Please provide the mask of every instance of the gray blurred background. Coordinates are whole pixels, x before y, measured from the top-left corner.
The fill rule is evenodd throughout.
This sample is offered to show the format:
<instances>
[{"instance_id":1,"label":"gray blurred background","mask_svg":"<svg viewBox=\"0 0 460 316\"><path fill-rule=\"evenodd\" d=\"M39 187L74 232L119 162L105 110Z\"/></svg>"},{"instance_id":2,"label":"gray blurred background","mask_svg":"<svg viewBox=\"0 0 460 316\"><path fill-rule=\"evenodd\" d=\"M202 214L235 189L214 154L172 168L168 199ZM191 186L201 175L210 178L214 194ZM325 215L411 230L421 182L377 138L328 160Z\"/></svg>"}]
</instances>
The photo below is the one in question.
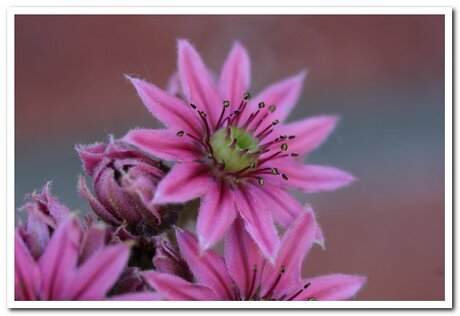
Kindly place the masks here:
<instances>
[{"instance_id":1,"label":"gray blurred background","mask_svg":"<svg viewBox=\"0 0 460 316\"><path fill-rule=\"evenodd\" d=\"M367 274L368 282L356 298L360 300L444 300L444 16L324 16L17 16L15 26L15 100L16 205L20 206L26 193L40 187L48 180L54 180L53 192L71 208L86 211L88 206L75 194L77 174L82 173L80 162L73 149L74 144L105 141L108 132L120 137L133 126L153 127L156 123L144 108L133 89L123 77L124 73L138 75L163 87L176 68L176 37L189 38L201 53L210 68L218 72L234 40L239 39L248 49L252 58L252 92L255 93L268 84L307 68L309 72L301 99L290 119L321 114L339 114L343 119L327 143L308 158L310 162L334 165L351 172L360 179L350 187L334 192L298 196L314 206L326 235L326 252L316 247L305 261L304 274L310 276L332 272Z\"/></svg>"}]
</instances>

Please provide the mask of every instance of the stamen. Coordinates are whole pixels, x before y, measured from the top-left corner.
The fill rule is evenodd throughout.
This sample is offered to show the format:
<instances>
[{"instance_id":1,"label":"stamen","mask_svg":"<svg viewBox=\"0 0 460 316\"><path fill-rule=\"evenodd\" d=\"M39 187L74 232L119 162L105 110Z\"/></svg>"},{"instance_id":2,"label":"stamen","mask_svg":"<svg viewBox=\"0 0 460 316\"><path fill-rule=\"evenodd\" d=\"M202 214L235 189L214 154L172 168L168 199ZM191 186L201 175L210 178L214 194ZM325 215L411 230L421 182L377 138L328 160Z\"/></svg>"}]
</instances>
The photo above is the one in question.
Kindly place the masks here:
<instances>
[{"instance_id":1,"label":"stamen","mask_svg":"<svg viewBox=\"0 0 460 316\"><path fill-rule=\"evenodd\" d=\"M274 175L278 175L279 173L278 169L276 168L272 168L272 174Z\"/></svg>"},{"instance_id":2,"label":"stamen","mask_svg":"<svg viewBox=\"0 0 460 316\"><path fill-rule=\"evenodd\" d=\"M264 184L264 179L263 178L259 178L258 181L259 185L262 187L263 187L265 183Z\"/></svg>"},{"instance_id":3,"label":"stamen","mask_svg":"<svg viewBox=\"0 0 460 316\"><path fill-rule=\"evenodd\" d=\"M176 134L176 136L181 137L182 137L186 134L185 133L182 129L180 132L179 130Z\"/></svg>"},{"instance_id":4,"label":"stamen","mask_svg":"<svg viewBox=\"0 0 460 316\"><path fill-rule=\"evenodd\" d=\"M308 283L304 285L303 288L299 290L289 298L288 297L287 301L292 301L294 299L301 293L310 286L311 283ZM310 301L310 298L309 299Z\"/></svg>"},{"instance_id":5,"label":"stamen","mask_svg":"<svg viewBox=\"0 0 460 316\"><path fill-rule=\"evenodd\" d=\"M195 105L191 103L189 105L194 109L198 108L195 106L197 105Z\"/></svg>"},{"instance_id":6,"label":"stamen","mask_svg":"<svg viewBox=\"0 0 460 316\"><path fill-rule=\"evenodd\" d=\"M276 111L276 105L272 104L274 105L270 105L269 108L268 108L271 113L272 113Z\"/></svg>"},{"instance_id":7,"label":"stamen","mask_svg":"<svg viewBox=\"0 0 460 316\"><path fill-rule=\"evenodd\" d=\"M249 92L245 92L243 95L243 99L246 100L250 99L251 96Z\"/></svg>"},{"instance_id":8,"label":"stamen","mask_svg":"<svg viewBox=\"0 0 460 316\"><path fill-rule=\"evenodd\" d=\"M284 151L286 151L288 149L288 145L285 143L284 142L281 146L281 150Z\"/></svg>"},{"instance_id":9,"label":"stamen","mask_svg":"<svg viewBox=\"0 0 460 316\"><path fill-rule=\"evenodd\" d=\"M282 175L281 175L283 179L287 181L288 179L287 175L283 173Z\"/></svg>"},{"instance_id":10,"label":"stamen","mask_svg":"<svg viewBox=\"0 0 460 316\"><path fill-rule=\"evenodd\" d=\"M247 299L250 299L252 296L255 285L256 278L257 272L257 267L258 266L254 265L253 270L253 275L250 287L247 295Z\"/></svg>"},{"instance_id":11,"label":"stamen","mask_svg":"<svg viewBox=\"0 0 460 316\"><path fill-rule=\"evenodd\" d=\"M217 123L215 127L215 130L217 130L220 126L225 110L225 109L229 107L230 103L227 99L226 101L223 102L223 107L219 118Z\"/></svg>"},{"instance_id":12,"label":"stamen","mask_svg":"<svg viewBox=\"0 0 460 316\"><path fill-rule=\"evenodd\" d=\"M285 265L281 266L278 276L274 283L271 287L267 293L264 297L266 300L266 298L270 298L273 293L273 292L278 284L282 276L285 272Z\"/></svg>"}]
</instances>

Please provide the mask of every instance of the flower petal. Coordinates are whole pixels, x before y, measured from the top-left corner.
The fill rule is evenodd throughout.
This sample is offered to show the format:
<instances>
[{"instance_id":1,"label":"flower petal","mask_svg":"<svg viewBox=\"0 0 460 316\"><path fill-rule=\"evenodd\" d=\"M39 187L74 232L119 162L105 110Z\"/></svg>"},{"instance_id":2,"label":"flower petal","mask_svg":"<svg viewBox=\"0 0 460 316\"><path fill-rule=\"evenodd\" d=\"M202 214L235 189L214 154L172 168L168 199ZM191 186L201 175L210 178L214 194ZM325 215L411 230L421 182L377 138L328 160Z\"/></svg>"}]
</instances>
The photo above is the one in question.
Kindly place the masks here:
<instances>
[{"instance_id":1,"label":"flower petal","mask_svg":"<svg viewBox=\"0 0 460 316\"><path fill-rule=\"evenodd\" d=\"M309 287L298 296L297 295L296 300L306 300L313 297L317 300L329 300L333 301L342 300L346 300L354 296L362 287L366 281L366 277L353 275L337 274L332 274L330 275L322 276L306 279L304 283L306 284L310 283Z\"/></svg>"},{"instance_id":2,"label":"flower petal","mask_svg":"<svg viewBox=\"0 0 460 316\"><path fill-rule=\"evenodd\" d=\"M197 51L195 49L187 40L182 39L178 41L178 61L179 75L183 91L188 99L188 101L203 109L207 115L213 126L216 122L222 106L222 101L218 94L215 86L210 75Z\"/></svg>"},{"instance_id":3,"label":"flower petal","mask_svg":"<svg viewBox=\"0 0 460 316\"><path fill-rule=\"evenodd\" d=\"M262 277L265 287L261 289L262 296L266 295L268 291L273 291L276 297L279 297L283 294L301 279L301 270L302 262L304 258L313 244L316 230L316 223L311 209L307 209L292 225L283 235L279 252L274 265L266 265L264 269ZM282 272L282 275L275 290L270 288Z\"/></svg>"},{"instance_id":4,"label":"flower petal","mask_svg":"<svg viewBox=\"0 0 460 316\"><path fill-rule=\"evenodd\" d=\"M248 90L250 82L250 61L249 56L244 46L238 42L235 42L222 68L222 69L219 81L219 89L221 94L226 100L230 101L229 114L232 110L236 110L243 97L243 94Z\"/></svg>"},{"instance_id":5,"label":"flower petal","mask_svg":"<svg viewBox=\"0 0 460 316\"><path fill-rule=\"evenodd\" d=\"M259 102L263 102L268 106L275 105L276 109L273 113L269 113L266 119L266 122L270 122L277 118L282 123L287 117L296 104L300 96L303 81L306 75L306 71L303 71L298 74L271 85L256 96L251 102L250 107L254 110L256 110ZM264 123L258 126L257 133L266 126Z\"/></svg>"},{"instance_id":6,"label":"flower petal","mask_svg":"<svg viewBox=\"0 0 460 316\"><path fill-rule=\"evenodd\" d=\"M273 263L279 247L278 234L273 223L270 213L264 201L257 197L253 184L247 183L244 187L234 189L234 199L240 214L244 221L246 229L256 243L263 254Z\"/></svg>"},{"instance_id":7,"label":"flower petal","mask_svg":"<svg viewBox=\"0 0 460 316\"><path fill-rule=\"evenodd\" d=\"M40 286L40 273L38 265L34 260L25 243L20 236L18 232L15 233L15 265L14 269L15 275L15 300L37 300Z\"/></svg>"},{"instance_id":8,"label":"flower petal","mask_svg":"<svg viewBox=\"0 0 460 316\"><path fill-rule=\"evenodd\" d=\"M257 246L244 227L244 222L241 218L237 218L234 222L225 238L225 261L229 274L235 282L239 290L242 299L249 299L258 287L259 283L260 275L262 271L264 259L263 259Z\"/></svg>"},{"instance_id":9,"label":"flower petal","mask_svg":"<svg viewBox=\"0 0 460 316\"><path fill-rule=\"evenodd\" d=\"M209 189L211 181L208 170L203 164L195 163L177 163L159 184L155 193L154 202L156 204L162 204L176 202L185 202L204 195Z\"/></svg>"},{"instance_id":10,"label":"flower petal","mask_svg":"<svg viewBox=\"0 0 460 316\"><path fill-rule=\"evenodd\" d=\"M319 116L283 125L277 128L277 135L294 135L295 137L288 142L290 152L296 153L301 156L308 154L320 146L327 138L334 129L338 121L338 117L334 116Z\"/></svg>"},{"instance_id":11,"label":"flower petal","mask_svg":"<svg viewBox=\"0 0 460 316\"><path fill-rule=\"evenodd\" d=\"M79 176L77 190L80 196L84 198L90 206L93 211L105 222L114 226L118 226L122 224L122 220L116 217L108 211L90 191L83 176Z\"/></svg>"},{"instance_id":12,"label":"flower petal","mask_svg":"<svg viewBox=\"0 0 460 316\"><path fill-rule=\"evenodd\" d=\"M144 273L146 281L162 295L167 299L172 300L187 300L206 301L219 299L210 289L204 286L194 284L184 280L183 279L171 274L150 271Z\"/></svg>"},{"instance_id":13,"label":"flower petal","mask_svg":"<svg viewBox=\"0 0 460 316\"><path fill-rule=\"evenodd\" d=\"M42 277L41 290L42 295L41 300L58 300L63 299L64 290L68 284L71 274L76 270L79 248L79 243L81 234L77 219L73 216L69 216L69 218L65 220L58 226L51 239L47 247L39 261L39 265Z\"/></svg>"},{"instance_id":14,"label":"flower petal","mask_svg":"<svg viewBox=\"0 0 460 316\"><path fill-rule=\"evenodd\" d=\"M303 206L289 193L284 189L279 187L272 184L268 181L266 181L263 187L254 186L254 190L256 190L261 199L264 201L271 213L275 221L282 225L284 229L288 227L303 213Z\"/></svg>"},{"instance_id":15,"label":"flower petal","mask_svg":"<svg viewBox=\"0 0 460 316\"><path fill-rule=\"evenodd\" d=\"M219 297L226 298L228 301L234 299L234 293L232 289L232 280L226 269L223 258L216 254L213 250L201 251L197 240L192 234L184 230L176 229L176 233L177 241L180 247L181 253L188 264L190 269L199 283L208 287Z\"/></svg>"},{"instance_id":16,"label":"flower petal","mask_svg":"<svg viewBox=\"0 0 460 316\"><path fill-rule=\"evenodd\" d=\"M205 250L213 245L221 239L235 218L236 214L236 209L235 204L232 198L232 194L227 183L219 179L214 180L211 188L202 199L197 221L197 233L199 238L201 250Z\"/></svg>"},{"instance_id":17,"label":"flower petal","mask_svg":"<svg viewBox=\"0 0 460 316\"><path fill-rule=\"evenodd\" d=\"M193 161L200 157L200 153L198 147L190 140L186 137L178 137L175 132L168 130L140 129L136 130L131 130L122 140L127 143L135 146L146 152L165 160L180 161Z\"/></svg>"},{"instance_id":18,"label":"flower petal","mask_svg":"<svg viewBox=\"0 0 460 316\"><path fill-rule=\"evenodd\" d=\"M130 251L129 246L125 244L119 244L112 246L108 246L103 249L96 252L78 268L72 279L72 285L66 288L66 298L74 300L100 300L105 298L106 294L115 283L126 265L129 257Z\"/></svg>"},{"instance_id":19,"label":"flower petal","mask_svg":"<svg viewBox=\"0 0 460 316\"><path fill-rule=\"evenodd\" d=\"M306 192L310 192L331 191L349 184L355 180L353 176L346 172L333 167L314 165L306 165L298 163L291 159L292 160L282 159L286 160L278 165L279 171L287 175L288 179L287 181L280 180L284 186L286 186Z\"/></svg>"},{"instance_id":20,"label":"flower petal","mask_svg":"<svg viewBox=\"0 0 460 316\"><path fill-rule=\"evenodd\" d=\"M165 125L173 129L182 130L199 134L201 129L197 114L183 101L152 84L140 79L126 76L135 87L144 104L153 116L157 118Z\"/></svg>"}]
</instances>

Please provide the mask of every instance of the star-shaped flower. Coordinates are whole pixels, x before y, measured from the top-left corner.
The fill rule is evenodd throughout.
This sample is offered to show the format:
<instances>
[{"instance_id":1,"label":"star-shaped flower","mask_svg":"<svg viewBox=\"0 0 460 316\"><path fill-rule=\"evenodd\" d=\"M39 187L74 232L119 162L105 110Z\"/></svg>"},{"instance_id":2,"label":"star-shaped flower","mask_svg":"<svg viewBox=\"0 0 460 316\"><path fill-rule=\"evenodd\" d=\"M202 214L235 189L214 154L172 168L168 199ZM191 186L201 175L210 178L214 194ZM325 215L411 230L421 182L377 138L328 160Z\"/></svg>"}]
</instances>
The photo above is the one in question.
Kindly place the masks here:
<instances>
[{"instance_id":1,"label":"star-shaped flower","mask_svg":"<svg viewBox=\"0 0 460 316\"><path fill-rule=\"evenodd\" d=\"M250 64L247 52L241 44L235 43L223 67L217 84L213 79L196 50L185 40L178 40L178 75L185 100L162 90L153 84L128 76L148 110L165 125L166 129L142 129L132 130L124 137L124 141L160 158L178 162L160 183L155 193L154 202L159 204L183 202L202 196L197 226L200 248L204 251L220 240L236 218L241 217L247 230L266 257L273 260L279 248L279 238L273 222L277 222L287 228L300 214L302 207L285 189L292 188L307 192L331 190L348 184L355 179L349 174L332 167L302 164L300 160L323 142L336 125L337 116L320 116L289 123L284 123L299 97L305 72L271 85L252 99L247 92L250 79ZM317 239L321 240L321 231L317 230Z\"/></svg>"},{"instance_id":2,"label":"star-shaped flower","mask_svg":"<svg viewBox=\"0 0 460 316\"><path fill-rule=\"evenodd\" d=\"M314 242L315 231L317 227L312 210L307 208L285 233L281 241L280 251L274 262L270 262L262 255L252 239L248 234L241 219L235 220L225 240L225 254L223 258L212 250L207 250L201 253L197 239L189 232L178 229L176 233L179 246L182 254L195 277L197 283L192 283L172 274L151 271L145 273L146 280L165 298L171 300L343 300L348 299L355 295L365 282L365 277L352 275L334 274L305 279L301 277L302 261Z\"/></svg>"}]
</instances>

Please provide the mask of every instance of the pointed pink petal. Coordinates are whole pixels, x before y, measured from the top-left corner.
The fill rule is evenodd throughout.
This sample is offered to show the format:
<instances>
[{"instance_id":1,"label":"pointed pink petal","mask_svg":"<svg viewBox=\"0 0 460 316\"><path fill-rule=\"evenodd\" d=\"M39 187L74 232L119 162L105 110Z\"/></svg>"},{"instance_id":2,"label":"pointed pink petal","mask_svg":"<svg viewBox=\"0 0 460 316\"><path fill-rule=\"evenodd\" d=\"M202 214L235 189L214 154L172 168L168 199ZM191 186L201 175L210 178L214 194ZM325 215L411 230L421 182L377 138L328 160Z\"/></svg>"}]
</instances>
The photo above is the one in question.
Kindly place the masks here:
<instances>
[{"instance_id":1,"label":"pointed pink petal","mask_svg":"<svg viewBox=\"0 0 460 316\"><path fill-rule=\"evenodd\" d=\"M123 294L112 296L111 295L110 300L117 301L158 301L163 299L162 295L156 292L144 291L145 292L140 292Z\"/></svg>"},{"instance_id":2,"label":"pointed pink petal","mask_svg":"<svg viewBox=\"0 0 460 316\"><path fill-rule=\"evenodd\" d=\"M186 40L182 39L178 41L178 64L180 80L182 85L182 88L189 102L193 103L200 109L205 111L205 112L213 126L216 122L222 106L222 100L219 96L211 77L196 49Z\"/></svg>"},{"instance_id":3,"label":"pointed pink petal","mask_svg":"<svg viewBox=\"0 0 460 316\"><path fill-rule=\"evenodd\" d=\"M292 225L283 235L279 252L274 265L266 265L263 272L262 278L264 281L264 288L262 288L262 295L266 295L283 269L285 271L282 276L274 292L277 297L286 294L286 290L291 288L293 284L301 280L301 270L302 262L314 242L316 227L316 223L311 209L307 209Z\"/></svg>"},{"instance_id":4,"label":"pointed pink petal","mask_svg":"<svg viewBox=\"0 0 460 316\"><path fill-rule=\"evenodd\" d=\"M212 246L221 239L235 218L236 214L236 208L232 198L232 194L227 183L219 179L213 180L213 186L202 199L197 221L197 232L200 243L200 248L204 250Z\"/></svg>"},{"instance_id":5,"label":"pointed pink petal","mask_svg":"<svg viewBox=\"0 0 460 316\"><path fill-rule=\"evenodd\" d=\"M192 132L199 133L201 129L201 125L196 112L192 109L183 101L152 84L142 80L128 76L126 76L134 86L143 102L152 115L160 120L165 125L174 130L184 130L188 132Z\"/></svg>"},{"instance_id":6,"label":"pointed pink petal","mask_svg":"<svg viewBox=\"0 0 460 316\"><path fill-rule=\"evenodd\" d=\"M352 297L360 290L366 281L366 277L353 275L337 274L331 274L333 275L322 276L311 278L304 281L305 284L310 283L309 287L298 296L295 300L306 300L311 297L313 297L317 300L329 300L333 301L350 299Z\"/></svg>"},{"instance_id":7,"label":"pointed pink petal","mask_svg":"<svg viewBox=\"0 0 460 316\"><path fill-rule=\"evenodd\" d=\"M265 202L260 199L257 195L253 184L247 183L244 187L234 189L234 199L238 210L245 223L245 228L252 237L265 257L266 257L273 263L279 247L278 234L273 223L270 213Z\"/></svg>"},{"instance_id":8,"label":"pointed pink petal","mask_svg":"<svg viewBox=\"0 0 460 316\"><path fill-rule=\"evenodd\" d=\"M278 165L279 172L287 175L288 179L287 181L279 180L278 184L280 184L306 192L310 192L331 191L344 186L348 185L356 179L351 174L333 167L314 165L306 165L298 163L293 160L282 159L286 160Z\"/></svg>"},{"instance_id":9,"label":"pointed pink petal","mask_svg":"<svg viewBox=\"0 0 460 316\"><path fill-rule=\"evenodd\" d=\"M318 116L280 126L276 131L279 135L295 135L294 139L288 141L289 151L300 155L301 156L308 154L320 146L327 138L334 129L338 121L338 117L334 116Z\"/></svg>"},{"instance_id":10,"label":"pointed pink petal","mask_svg":"<svg viewBox=\"0 0 460 316\"><path fill-rule=\"evenodd\" d=\"M136 130L131 130L122 140L127 143L135 146L148 153L165 160L182 161L193 161L201 156L199 149L190 139L184 136L182 137L177 136L175 132L168 130L138 129Z\"/></svg>"},{"instance_id":11,"label":"pointed pink petal","mask_svg":"<svg viewBox=\"0 0 460 316\"><path fill-rule=\"evenodd\" d=\"M14 269L15 275L15 300L37 300L40 286L40 273L39 268L29 251L25 243L20 236L18 232L15 233L15 265Z\"/></svg>"},{"instance_id":12,"label":"pointed pink petal","mask_svg":"<svg viewBox=\"0 0 460 316\"><path fill-rule=\"evenodd\" d=\"M244 227L244 222L241 218L237 218L234 222L225 238L225 262L229 273L240 291L241 297L248 299L255 291L258 288L259 284L260 275L262 271L264 260L257 246Z\"/></svg>"},{"instance_id":13,"label":"pointed pink petal","mask_svg":"<svg viewBox=\"0 0 460 316\"><path fill-rule=\"evenodd\" d=\"M54 233L49 243L47 248L39 260L39 265L42 277L41 291L43 300L58 300L63 298L64 290L69 285L68 282L77 265L80 237L81 233L79 228L77 219L73 216L71 216L60 224Z\"/></svg>"},{"instance_id":14,"label":"pointed pink petal","mask_svg":"<svg viewBox=\"0 0 460 316\"><path fill-rule=\"evenodd\" d=\"M232 288L232 280L226 269L223 258L217 255L213 250L201 251L197 240L191 233L177 228L176 233L177 240L182 254L190 269L195 276L199 284L202 284L210 288L218 297L222 297L230 300L235 297Z\"/></svg>"},{"instance_id":15,"label":"pointed pink petal","mask_svg":"<svg viewBox=\"0 0 460 316\"><path fill-rule=\"evenodd\" d=\"M119 244L112 246L108 246L92 255L89 259L80 266L72 278L71 286L66 288L66 297L73 300L101 300L105 298L106 294L115 283L126 265L129 257L130 251L129 246L125 244Z\"/></svg>"},{"instance_id":16,"label":"pointed pink petal","mask_svg":"<svg viewBox=\"0 0 460 316\"><path fill-rule=\"evenodd\" d=\"M148 283L163 296L167 299L172 300L191 300L204 301L220 299L207 287L191 283L171 274L150 271L144 273L145 278Z\"/></svg>"},{"instance_id":17,"label":"pointed pink petal","mask_svg":"<svg viewBox=\"0 0 460 316\"><path fill-rule=\"evenodd\" d=\"M253 99L250 105L252 109L256 110L259 102L264 102L266 106L275 105L276 107L275 112L269 114L265 122L270 122L277 119L281 122L285 120L296 104L300 96L304 79L306 75L306 71L303 71L298 74L271 85L264 90L255 97ZM257 131L259 131L267 126L262 124Z\"/></svg>"},{"instance_id":18,"label":"pointed pink petal","mask_svg":"<svg viewBox=\"0 0 460 316\"><path fill-rule=\"evenodd\" d=\"M243 97L243 94L248 91L250 80L250 59L245 47L238 42L235 42L223 66L219 82L219 89L221 94L226 100L230 101L230 105L229 110L235 110L238 108L239 104Z\"/></svg>"},{"instance_id":19,"label":"pointed pink petal","mask_svg":"<svg viewBox=\"0 0 460 316\"><path fill-rule=\"evenodd\" d=\"M204 195L210 189L211 179L206 166L198 163L177 163L159 184L155 193L154 202L156 204L162 204L176 202L185 202Z\"/></svg>"},{"instance_id":20,"label":"pointed pink petal","mask_svg":"<svg viewBox=\"0 0 460 316\"><path fill-rule=\"evenodd\" d=\"M254 186L254 190L256 190L261 199L266 202L266 204L272 215L275 221L282 225L285 228L289 227L303 212L303 206L289 193L284 189L279 187L272 184L268 181L266 181L263 187L258 186Z\"/></svg>"}]
</instances>

